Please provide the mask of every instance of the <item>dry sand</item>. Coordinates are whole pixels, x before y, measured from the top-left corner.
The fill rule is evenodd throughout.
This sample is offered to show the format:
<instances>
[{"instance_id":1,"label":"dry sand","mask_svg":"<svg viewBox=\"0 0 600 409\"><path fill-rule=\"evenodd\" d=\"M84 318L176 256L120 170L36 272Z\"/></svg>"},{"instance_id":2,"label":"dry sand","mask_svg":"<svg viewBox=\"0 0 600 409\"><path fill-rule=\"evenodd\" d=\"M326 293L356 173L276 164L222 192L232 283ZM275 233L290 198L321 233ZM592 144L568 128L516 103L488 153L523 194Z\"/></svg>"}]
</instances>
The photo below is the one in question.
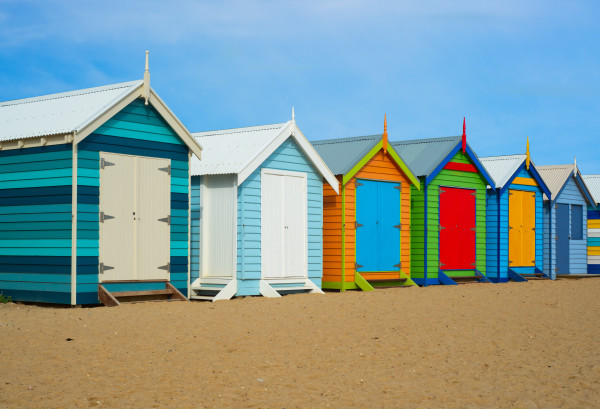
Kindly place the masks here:
<instances>
[{"instance_id":1,"label":"dry sand","mask_svg":"<svg viewBox=\"0 0 600 409\"><path fill-rule=\"evenodd\" d=\"M111 308L57 308L9 303L0 306L0 408L71 408L75 407L140 408L250 407L255 408L386 407L415 408L600 408L600 278L501 284L472 284L460 286L378 290L370 293L353 292L286 296L280 299L248 298L212 303L200 302L140 303Z\"/></svg>"}]
</instances>

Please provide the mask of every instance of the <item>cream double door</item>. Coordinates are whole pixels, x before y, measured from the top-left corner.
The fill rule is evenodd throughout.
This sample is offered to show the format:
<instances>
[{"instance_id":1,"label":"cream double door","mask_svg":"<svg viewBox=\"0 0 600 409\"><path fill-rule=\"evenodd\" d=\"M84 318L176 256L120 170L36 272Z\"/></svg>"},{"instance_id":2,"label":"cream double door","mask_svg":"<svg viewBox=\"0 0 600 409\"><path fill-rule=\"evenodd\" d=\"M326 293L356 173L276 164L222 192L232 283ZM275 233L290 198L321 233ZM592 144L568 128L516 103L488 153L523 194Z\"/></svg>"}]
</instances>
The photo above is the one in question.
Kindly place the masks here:
<instances>
[{"instance_id":1,"label":"cream double door","mask_svg":"<svg viewBox=\"0 0 600 409\"><path fill-rule=\"evenodd\" d=\"M307 277L307 177L306 173L266 169L261 171L261 220L262 224L261 237L261 258L262 278L275 280L279 279L302 278Z\"/></svg>"},{"instance_id":2,"label":"cream double door","mask_svg":"<svg viewBox=\"0 0 600 409\"><path fill-rule=\"evenodd\" d=\"M166 159L134 156L100 152L100 241L99 246L100 282L113 281L161 280L169 280L170 259L170 160Z\"/></svg>"}]
</instances>

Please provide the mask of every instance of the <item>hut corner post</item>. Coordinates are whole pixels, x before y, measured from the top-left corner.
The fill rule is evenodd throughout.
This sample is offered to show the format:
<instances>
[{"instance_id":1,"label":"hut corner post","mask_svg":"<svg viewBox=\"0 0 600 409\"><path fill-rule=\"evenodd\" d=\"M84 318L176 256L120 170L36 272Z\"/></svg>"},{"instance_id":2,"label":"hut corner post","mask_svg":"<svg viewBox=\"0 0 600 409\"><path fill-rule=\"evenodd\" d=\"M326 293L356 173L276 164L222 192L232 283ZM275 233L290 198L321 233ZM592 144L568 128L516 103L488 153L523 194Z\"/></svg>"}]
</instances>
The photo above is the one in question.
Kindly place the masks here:
<instances>
[{"instance_id":1,"label":"hut corner post","mask_svg":"<svg viewBox=\"0 0 600 409\"><path fill-rule=\"evenodd\" d=\"M342 187L341 191L342 199L341 197L342 203L342 223L341 227L342 231L341 243L342 249L341 248L342 255L341 276L341 280L340 291L343 292L345 291L345 274L346 252L346 227L345 229L346 221L346 213L345 209L346 201L345 185L342 181Z\"/></svg>"},{"instance_id":2,"label":"hut corner post","mask_svg":"<svg viewBox=\"0 0 600 409\"><path fill-rule=\"evenodd\" d=\"M428 239L428 191L427 187L428 187L426 178L423 182L424 184L424 286L427 287L428 283L427 284L428 274Z\"/></svg>"},{"instance_id":3,"label":"hut corner post","mask_svg":"<svg viewBox=\"0 0 600 409\"><path fill-rule=\"evenodd\" d=\"M71 305L77 305L77 298L76 300L77 293L77 215L78 211L77 207L78 181L78 144L75 138L75 132L73 132L72 151L72 183L71 181L72 189L72 229L71 236L72 234L71 253Z\"/></svg>"}]
</instances>

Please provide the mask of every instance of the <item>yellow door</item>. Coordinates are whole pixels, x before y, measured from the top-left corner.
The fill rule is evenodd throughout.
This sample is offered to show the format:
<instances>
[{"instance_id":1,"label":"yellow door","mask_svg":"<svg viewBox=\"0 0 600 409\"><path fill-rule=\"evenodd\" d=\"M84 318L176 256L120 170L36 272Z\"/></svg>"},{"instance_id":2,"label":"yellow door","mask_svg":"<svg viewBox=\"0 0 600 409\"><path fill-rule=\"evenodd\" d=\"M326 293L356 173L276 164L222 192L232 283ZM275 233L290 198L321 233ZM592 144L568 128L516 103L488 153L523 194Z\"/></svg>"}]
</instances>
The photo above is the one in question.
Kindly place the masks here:
<instances>
[{"instance_id":1,"label":"yellow door","mask_svg":"<svg viewBox=\"0 0 600 409\"><path fill-rule=\"evenodd\" d=\"M510 190L509 193L509 267L526 267L535 266L535 193L526 191Z\"/></svg>"}]
</instances>

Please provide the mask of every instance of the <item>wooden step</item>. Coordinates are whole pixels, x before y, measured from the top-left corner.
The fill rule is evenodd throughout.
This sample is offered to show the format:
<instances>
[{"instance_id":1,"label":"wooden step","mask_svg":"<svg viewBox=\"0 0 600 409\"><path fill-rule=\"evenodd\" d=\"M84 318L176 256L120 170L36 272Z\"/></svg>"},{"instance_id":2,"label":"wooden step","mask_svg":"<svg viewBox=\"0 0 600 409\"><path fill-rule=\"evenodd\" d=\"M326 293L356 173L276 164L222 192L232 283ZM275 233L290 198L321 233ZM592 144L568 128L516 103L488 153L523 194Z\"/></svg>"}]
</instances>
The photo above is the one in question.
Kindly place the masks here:
<instances>
[{"instance_id":1,"label":"wooden step","mask_svg":"<svg viewBox=\"0 0 600 409\"><path fill-rule=\"evenodd\" d=\"M484 277L481 275L477 275L475 276L449 276L451 279L456 280L478 280Z\"/></svg>"},{"instance_id":2,"label":"wooden step","mask_svg":"<svg viewBox=\"0 0 600 409\"><path fill-rule=\"evenodd\" d=\"M214 296L209 296L197 295L193 295L192 294L191 299L198 300L205 300L212 301L214 298Z\"/></svg>"},{"instance_id":3,"label":"wooden step","mask_svg":"<svg viewBox=\"0 0 600 409\"><path fill-rule=\"evenodd\" d=\"M277 291L303 291L310 290L314 289L312 287L302 286L298 286L294 287L272 287Z\"/></svg>"},{"instance_id":4,"label":"wooden step","mask_svg":"<svg viewBox=\"0 0 600 409\"><path fill-rule=\"evenodd\" d=\"M187 298L169 282L165 282L165 288L157 290L128 291L112 292L108 291L102 284L99 284L98 289L98 297L101 303L107 306L116 306L120 305L122 301L142 301L138 298L159 297L158 299L145 299L144 301L187 301ZM119 301L119 298L126 299Z\"/></svg>"}]
</instances>

